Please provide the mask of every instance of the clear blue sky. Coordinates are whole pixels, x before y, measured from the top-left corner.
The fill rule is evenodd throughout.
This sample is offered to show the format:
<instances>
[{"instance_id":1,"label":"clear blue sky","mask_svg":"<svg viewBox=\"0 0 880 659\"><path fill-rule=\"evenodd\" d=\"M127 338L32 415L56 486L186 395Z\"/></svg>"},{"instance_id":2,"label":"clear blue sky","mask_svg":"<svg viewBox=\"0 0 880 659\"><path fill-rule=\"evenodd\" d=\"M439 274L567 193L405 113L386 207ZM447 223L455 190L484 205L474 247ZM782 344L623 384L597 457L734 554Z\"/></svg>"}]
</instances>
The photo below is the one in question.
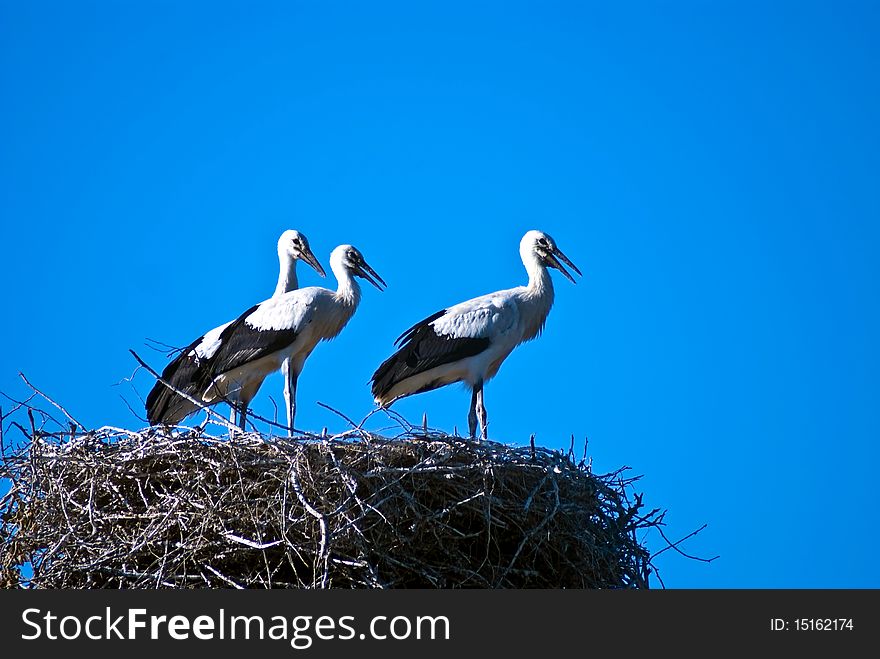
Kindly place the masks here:
<instances>
[{"instance_id":1,"label":"clear blue sky","mask_svg":"<svg viewBox=\"0 0 880 659\"><path fill-rule=\"evenodd\" d=\"M570 434L587 437L597 471L630 465L649 506L665 507L671 537L708 525L685 549L722 558L707 566L666 552L657 563L671 587L880 587L876 565L880 420L880 226L880 23L875 3L790 2L492 3L3 2L0 6L2 301L0 391L22 397L19 370L89 425L141 426L119 397L138 400L124 379L133 372L132 347L161 369L166 358L142 345L147 337L180 346L271 294L277 273L275 240L286 227L305 231L322 263L337 243L355 243L390 286L384 294L368 287L355 318L336 341L318 346L300 380L298 426L343 430L341 421L314 403L320 400L360 419L373 407L366 382L401 330L444 305L524 282L517 241L531 227L548 231L585 274L576 287L556 276L557 300L542 338L515 351L485 391L493 439L567 448ZM416 422L426 410L432 426L466 428L468 393L454 387L406 400L397 409ZM268 379L254 407L271 416L270 395L281 401L281 378ZM302 285L322 284L312 271L300 267ZM134 383L144 396L151 382L142 372Z\"/></svg>"}]
</instances>

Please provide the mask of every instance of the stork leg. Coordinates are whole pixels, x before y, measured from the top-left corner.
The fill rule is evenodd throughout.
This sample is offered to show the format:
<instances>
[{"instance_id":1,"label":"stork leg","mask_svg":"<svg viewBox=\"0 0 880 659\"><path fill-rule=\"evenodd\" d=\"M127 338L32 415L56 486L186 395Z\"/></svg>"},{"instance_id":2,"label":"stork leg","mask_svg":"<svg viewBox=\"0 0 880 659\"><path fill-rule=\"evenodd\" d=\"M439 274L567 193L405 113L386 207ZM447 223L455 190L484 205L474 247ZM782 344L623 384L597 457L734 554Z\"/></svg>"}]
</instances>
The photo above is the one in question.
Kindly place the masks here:
<instances>
[{"instance_id":1,"label":"stork leg","mask_svg":"<svg viewBox=\"0 0 880 659\"><path fill-rule=\"evenodd\" d=\"M241 430L246 432L246 425L248 408L251 401L256 392L247 391L247 393L243 392L239 393L238 402L239 420L238 425Z\"/></svg>"},{"instance_id":2,"label":"stork leg","mask_svg":"<svg viewBox=\"0 0 880 659\"><path fill-rule=\"evenodd\" d=\"M476 393L476 414L479 420L481 431L481 440L487 440L487 428L488 424L487 413L484 404L483 388L482 383Z\"/></svg>"},{"instance_id":3,"label":"stork leg","mask_svg":"<svg viewBox=\"0 0 880 659\"><path fill-rule=\"evenodd\" d=\"M479 382L473 389L468 419L469 432L469 436L472 440L476 438L476 432L478 416L478 407L482 407L482 393L483 383Z\"/></svg>"},{"instance_id":4,"label":"stork leg","mask_svg":"<svg viewBox=\"0 0 880 659\"><path fill-rule=\"evenodd\" d=\"M293 437L294 427L294 421L296 405L296 393L298 374L291 365L289 360L285 360L282 366L282 370L285 378L284 394L287 411L288 435Z\"/></svg>"},{"instance_id":5,"label":"stork leg","mask_svg":"<svg viewBox=\"0 0 880 659\"><path fill-rule=\"evenodd\" d=\"M230 423L237 425L240 429L245 430L246 416L249 401L243 397L243 393L240 389L228 396L227 401L231 408Z\"/></svg>"},{"instance_id":6,"label":"stork leg","mask_svg":"<svg viewBox=\"0 0 880 659\"><path fill-rule=\"evenodd\" d=\"M239 410L239 401L237 396L228 396L226 400L228 404L230 409L229 420L230 424L238 426L240 417ZM230 428L230 434L232 431Z\"/></svg>"}]
</instances>

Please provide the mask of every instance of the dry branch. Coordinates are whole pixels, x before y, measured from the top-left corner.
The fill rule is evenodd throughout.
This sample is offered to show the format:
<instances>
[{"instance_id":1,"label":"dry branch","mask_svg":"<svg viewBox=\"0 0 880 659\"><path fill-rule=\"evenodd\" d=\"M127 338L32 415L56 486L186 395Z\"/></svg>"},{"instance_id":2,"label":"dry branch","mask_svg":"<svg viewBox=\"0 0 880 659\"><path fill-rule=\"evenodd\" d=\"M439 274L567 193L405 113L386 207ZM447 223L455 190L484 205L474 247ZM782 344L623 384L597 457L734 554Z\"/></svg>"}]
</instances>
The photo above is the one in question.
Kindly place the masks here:
<instances>
[{"instance_id":1,"label":"dry branch","mask_svg":"<svg viewBox=\"0 0 880 659\"><path fill-rule=\"evenodd\" d=\"M24 446L4 449L0 475L11 480L12 489L0 502L0 585L54 588L151 588L170 587L275 588L523 587L646 588L652 569L649 552L636 539L636 532L656 525L658 512L640 513L641 498L626 496L632 481L617 473L599 477L567 453L531 446L515 447L489 442L472 442L410 426L404 435L389 440L355 427L336 437L277 438L251 433L216 438L197 430L148 429L136 433L112 427L84 433L34 433ZM28 564L34 575L27 581L20 575Z\"/></svg>"}]
</instances>

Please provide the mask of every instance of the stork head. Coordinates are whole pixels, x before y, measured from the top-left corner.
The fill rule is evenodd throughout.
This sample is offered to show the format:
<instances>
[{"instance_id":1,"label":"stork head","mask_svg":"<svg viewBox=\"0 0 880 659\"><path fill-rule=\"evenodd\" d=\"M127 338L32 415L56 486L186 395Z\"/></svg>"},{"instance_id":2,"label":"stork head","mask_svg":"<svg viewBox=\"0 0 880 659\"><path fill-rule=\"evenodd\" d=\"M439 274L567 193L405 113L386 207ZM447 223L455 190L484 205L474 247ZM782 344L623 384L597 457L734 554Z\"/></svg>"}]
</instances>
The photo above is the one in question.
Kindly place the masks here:
<instances>
[{"instance_id":1,"label":"stork head","mask_svg":"<svg viewBox=\"0 0 880 659\"><path fill-rule=\"evenodd\" d=\"M381 291L387 286L383 279L368 265L360 251L352 245L340 245L333 250L330 257L331 267L337 264L354 276L362 278L368 281Z\"/></svg>"},{"instance_id":2,"label":"stork head","mask_svg":"<svg viewBox=\"0 0 880 659\"><path fill-rule=\"evenodd\" d=\"M557 269L573 283L576 283L574 277L564 268L563 263L573 269L579 275L583 274L558 247L553 239L549 234L535 230L530 230L523 236L520 246L520 253L525 263L527 259L535 259L544 266Z\"/></svg>"},{"instance_id":3,"label":"stork head","mask_svg":"<svg viewBox=\"0 0 880 659\"><path fill-rule=\"evenodd\" d=\"M308 240L305 235L298 231L294 230L286 230L281 235L278 242L278 251L280 259L285 255L294 260L302 260L312 267L320 276L325 277L326 275L324 270L311 250Z\"/></svg>"}]
</instances>

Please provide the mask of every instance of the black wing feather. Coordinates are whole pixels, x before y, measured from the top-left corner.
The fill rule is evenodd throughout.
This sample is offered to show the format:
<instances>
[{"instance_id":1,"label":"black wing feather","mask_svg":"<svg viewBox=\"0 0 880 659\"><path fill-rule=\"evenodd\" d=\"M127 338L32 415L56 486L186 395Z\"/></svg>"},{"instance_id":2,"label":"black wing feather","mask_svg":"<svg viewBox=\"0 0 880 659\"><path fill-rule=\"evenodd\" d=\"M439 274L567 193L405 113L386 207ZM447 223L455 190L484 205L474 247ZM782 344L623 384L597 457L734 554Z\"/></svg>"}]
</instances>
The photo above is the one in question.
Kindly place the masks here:
<instances>
[{"instance_id":1,"label":"black wing feather","mask_svg":"<svg viewBox=\"0 0 880 659\"><path fill-rule=\"evenodd\" d=\"M410 377L426 372L433 368L476 355L483 351L490 345L491 341L489 337L465 337L459 338L438 334L431 323L445 314L448 311L444 309L426 318L410 328L399 337L395 344L400 346L396 352L381 364L371 378L371 390L375 398L385 398L395 385Z\"/></svg>"},{"instance_id":2,"label":"black wing feather","mask_svg":"<svg viewBox=\"0 0 880 659\"><path fill-rule=\"evenodd\" d=\"M254 312L259 305L255 305L245 312L229 325L221 334L221 346L212 359L210 369L212 379L284 348L293 343L299 333L294 329L269 330L256 328L246 323L246 318Z\"/></svg>"},{"instance_id":3,"label":"black wing feather","mask_svg":"<svg viewBox=\"0 0 880 659\"><path fill-rule=\"evenodd\" d=\"M161 379L176 389L184 392L198 400L203 389L202 384L206 376L207 360L194 357L191 353L204 339L202 335L181 351L162 371ZM146 410L149 423L155 425L160 423L171 424L177 423L199 409L195 404L170 389L161 382L156 382L146 399Z\"/></svg>"},{"instance_id":4,"label":"black wing feather","mask_svg":"<svg viewBox=\"0 0 880 659\"><path fill-rule=\"evenodd\" d=\"M204 335L189 345L166 366L162 373L161 379L177 389L199 400L215 377L288 346L296 339L296 330L258 330L247 324L244 320L255 311L259 305L254 305L226 327L220 335L220 348L211 358L197 358L189 354L204 340ZM159 423L172 424L177 423L201 408L157 381L146 400L147 417L152 426Z\"/></svg>"},{"instance_id":5,"label":"black wing feather","mask_svg":"<svg viewBox=\"0 0 880 659\"><path fill-rule=\"evenodd\" d=\"M417 330L429 324L444 315L448 310L443 309L418 322L404 332L395 340L394 345L400 347L404 342L408 341Z\"/></svg>"}]
</instances>

